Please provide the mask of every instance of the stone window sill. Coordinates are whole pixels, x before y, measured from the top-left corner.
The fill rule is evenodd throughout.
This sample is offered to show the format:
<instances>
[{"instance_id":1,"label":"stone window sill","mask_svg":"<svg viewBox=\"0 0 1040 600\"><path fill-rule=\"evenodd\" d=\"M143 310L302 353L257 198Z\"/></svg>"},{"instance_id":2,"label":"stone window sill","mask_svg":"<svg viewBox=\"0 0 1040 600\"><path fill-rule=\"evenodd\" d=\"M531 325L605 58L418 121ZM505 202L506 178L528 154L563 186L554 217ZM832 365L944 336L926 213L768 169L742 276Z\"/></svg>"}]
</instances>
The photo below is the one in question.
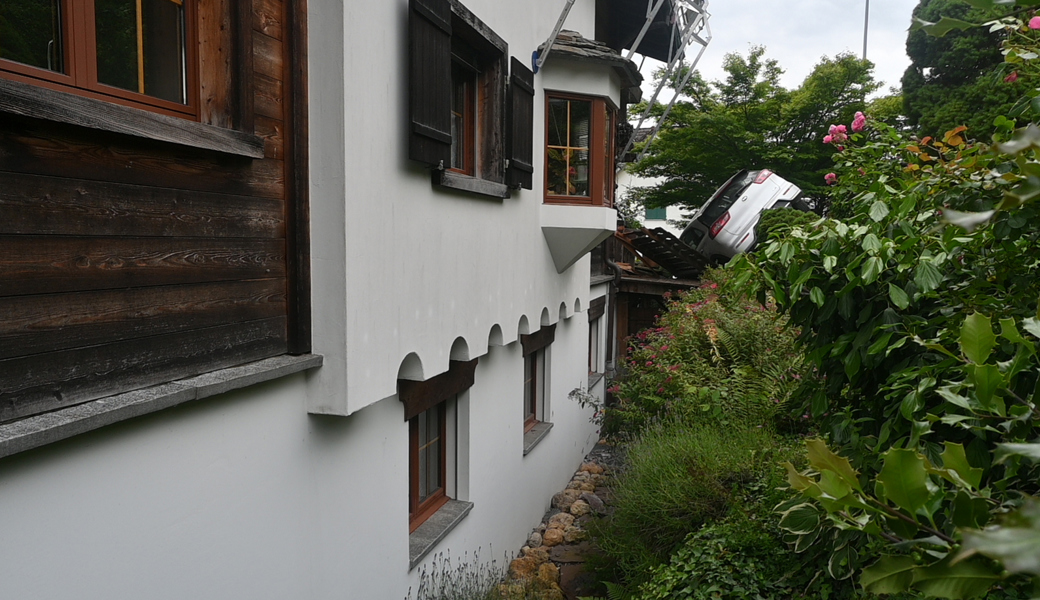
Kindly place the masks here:
<instances>
[{"instance_id":1,"label":"stone window sill","mask_svg":"<svg viewBox=\"0 0 1040 600\"><path fill-rule=\"evenodd\" d=\"M409 535L409 570L413 570L433 548L469 514L473 507L473 503L456 500L449 500L446 503Z\"/></svg>"},{"instance_id":2,"label":"stone window sill","mask_svg":"<svg viewBox=\"0 0 1040 600\"><path fill-rule=\"evenodd\" d=\"M553 427L553 423L547 422L539 422L524 434L524 448L523 455L526 456L542 441Z\"/></svg>"},{"instance_id":3,"label":"stone window sill","mask_svg":"<svg viewBox=\"0 0 1040 600\"><path fill-rule=\"evenodd\" d=\"M122 421L168 408L321 366L323 359L321 355L310 354L299 356L283 355L216 371L160 385L107 397L47 413L0 425L0 458L36 448Z\"/></svg>"},{"instance_id":4,"label":"stone window sill","mask_svg":"<svg viewBox=\"0 0 1040 600\"><path fill-rule=\"evenodd\" d=\"M589 373L587 386L590 391L599 381L603 379L605 373L599 372L592 372L594 373Z\"/></svg>"},{"instance_id":5,"label":"stone window sill","mask_svg":"<svg viewBox=\"0 0 1040 600\"><path fill-rule=\"evenodd\" d=\"M262 138L252 134L147 111L12 80L0 79L0 113L12 114L152 140L251 158L264 158L264 143Z\"/></svg>"}]
</instances>

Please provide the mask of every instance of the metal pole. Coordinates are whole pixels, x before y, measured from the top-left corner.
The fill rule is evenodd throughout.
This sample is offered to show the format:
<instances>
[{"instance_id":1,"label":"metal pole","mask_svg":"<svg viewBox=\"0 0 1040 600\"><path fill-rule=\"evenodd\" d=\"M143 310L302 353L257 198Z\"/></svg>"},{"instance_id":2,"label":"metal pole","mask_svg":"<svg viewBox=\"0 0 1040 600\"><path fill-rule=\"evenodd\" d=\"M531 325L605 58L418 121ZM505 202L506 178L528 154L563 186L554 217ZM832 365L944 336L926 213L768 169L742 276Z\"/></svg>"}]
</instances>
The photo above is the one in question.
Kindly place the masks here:
<instances>
[{"instance_id":1,"label":"metal pole","mask_svg":"<svg viewBox=\"0 0 1040 600\"><path fill-rule=\"evenodd\" d=\"M862 59L866 61L867 55L867 37L868 33L869 13L869 0L865 0L865 12L864 23L863 46L863 50Z\"/></svg>"}]
</instances>

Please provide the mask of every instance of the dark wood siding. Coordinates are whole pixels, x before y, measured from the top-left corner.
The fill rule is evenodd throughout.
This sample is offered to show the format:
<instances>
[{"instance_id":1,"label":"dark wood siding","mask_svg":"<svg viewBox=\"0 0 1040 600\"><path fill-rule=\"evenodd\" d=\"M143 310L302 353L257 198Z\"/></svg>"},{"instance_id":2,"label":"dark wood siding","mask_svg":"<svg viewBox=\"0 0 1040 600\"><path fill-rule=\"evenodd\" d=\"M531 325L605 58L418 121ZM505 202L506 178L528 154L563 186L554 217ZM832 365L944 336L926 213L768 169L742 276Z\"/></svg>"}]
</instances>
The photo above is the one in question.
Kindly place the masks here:
<instances>
[{"instance_id":1,"label":"dark wood siding","mask_svg":"<svg viewBox=\"0 0 1040 600\"><path fill-rule=\"evenodd\" d=\"M200 121L210 125L241 130L264 139L264 157L257 159L85 128L27 116L0 115L0 422L291 351L289 334L308 336L309 326L295 322L307 315L307 299L298 297L308 286L291 278L306 277L306 214L306 154L295 146L305 143L305 97L297 37L303 35L300 0L200 1ZM309 338L293 342L295 352L309 351Z\"/></svg>"}]
</instances>

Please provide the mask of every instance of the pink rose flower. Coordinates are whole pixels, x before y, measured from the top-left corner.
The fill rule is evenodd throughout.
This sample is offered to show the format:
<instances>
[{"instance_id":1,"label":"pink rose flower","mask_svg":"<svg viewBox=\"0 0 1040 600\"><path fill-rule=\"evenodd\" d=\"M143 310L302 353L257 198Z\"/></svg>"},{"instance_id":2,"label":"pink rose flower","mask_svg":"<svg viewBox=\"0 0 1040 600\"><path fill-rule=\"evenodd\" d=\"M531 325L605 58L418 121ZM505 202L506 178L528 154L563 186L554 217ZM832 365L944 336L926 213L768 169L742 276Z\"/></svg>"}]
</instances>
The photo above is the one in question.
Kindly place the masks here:
<instances>
[{"instance_id":1,"label":"pink rose flower","mask_svg":"<svg viewBox=\"0 0 1040 600\"><path fill-rule=\"evenodd\" d=\"M825 144L829 144L831 143L833 138L832 137L831 135L826 135L823 139L823 143Z\"/></svg>"},{"instance_id":2,"label":"pink rose flower","mask_svg":"<svg viewBox=\"0 0 1040 600\"><path fill-rule=\"evenodd\" d=\"M1028 27L1035 30L1040 29L1040 16L1035 16L1030 19L1028 23Z\"/></svg>"},{"instance_id":3,"label":"pink rose flower","mask_svg":"<svg viewBox=\"0 0 1040 600\"><path fill-rule=\"evenodd\" d=\"M1003 79L1005 83L1013 83L1018 80L1018 75L1017 71L1013 71ZM1040 19L1040 17L1036 17L1033 19Z\"/></svg>"},{"instance_id":4,"label":"pink rose flower","mask_svg":"<svg viewBox=\"0 0 1040 600\"><path fill-rule=\"evenodd\" d=\"M837 143L844 142L847 138L847 128L843 125L836 125L832 124L829 128L829 132L832 142Z\"/></svg>"},{"instance_id":5,"label":"pink rose flower","mask_svg":"<svg viewBox=\"0 0 1040 600\"><path fill-rule=\"evenodd\" d=\"M861 112L856 112L854 120L852 124L852 130L855 132L861 132L865 127L866 123L866 119L865 115Z\"/></svg>"},{"instance_id":6,"label":"pink rose flower","mask_svg":"<svg viewBox=\"0 0 1040 600\"><path fill-rule=\"evenodd\" d=\"M831 173L826 174L824 178L826 183L829 185L833 185L837 183L837 177L835 173L831 172Z\"/></svg>"}]
</instances>

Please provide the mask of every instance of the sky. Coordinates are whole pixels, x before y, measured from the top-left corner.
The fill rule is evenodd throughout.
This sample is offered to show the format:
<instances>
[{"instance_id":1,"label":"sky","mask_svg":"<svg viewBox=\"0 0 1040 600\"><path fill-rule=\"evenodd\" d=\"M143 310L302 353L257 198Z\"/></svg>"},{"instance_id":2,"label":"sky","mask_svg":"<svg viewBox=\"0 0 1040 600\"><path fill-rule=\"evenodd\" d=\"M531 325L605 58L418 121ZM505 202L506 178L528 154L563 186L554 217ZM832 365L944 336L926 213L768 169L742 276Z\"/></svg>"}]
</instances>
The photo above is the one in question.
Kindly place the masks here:
<instances>
[{"instance_id":1,"label":"sky","mask_svg":"<svg viewBox=\"0 0 1040 600\"><path fill-rule=\"evenodd\" d=\"M842 52L852 52L858 56L862 54L865 0L708 0L709 23L712 39L697 66L708 81L723 78L722 62L725 53L736 52L746 55L751 44L766 46L766 57L776 59L785 72L780 81L787 88L797 88L823 56L831 57ZM886 82L877 95L885 95L890 86L898 86L903 72L910 62L905 53L906 32L917 0L869 0L870 13L867 46L867 58L875 63L874 79ZM644 84L644 98L648 100L653 88L648 82ZM649 60L643 70L648 80L652 69ZM695 46L687 53L694 56L699 47Z\"/></svg>"}]
</instances>

